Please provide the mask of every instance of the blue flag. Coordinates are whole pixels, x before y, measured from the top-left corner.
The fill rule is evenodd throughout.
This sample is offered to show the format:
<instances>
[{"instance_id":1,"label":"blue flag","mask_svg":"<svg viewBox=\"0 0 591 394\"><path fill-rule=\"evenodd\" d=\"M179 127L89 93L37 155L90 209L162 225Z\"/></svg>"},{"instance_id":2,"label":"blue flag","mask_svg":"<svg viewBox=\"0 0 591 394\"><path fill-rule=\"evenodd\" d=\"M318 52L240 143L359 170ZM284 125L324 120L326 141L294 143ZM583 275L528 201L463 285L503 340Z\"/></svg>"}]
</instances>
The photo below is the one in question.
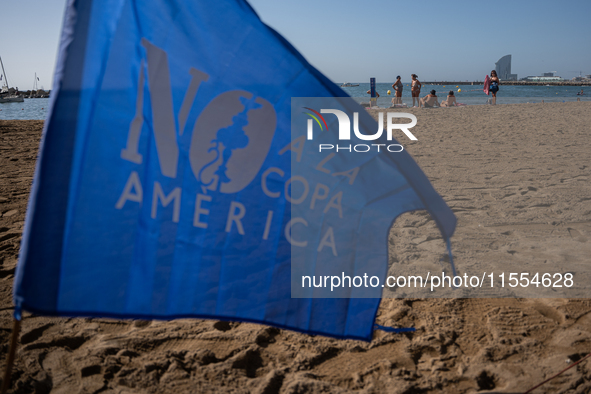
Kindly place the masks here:
<instances>
[{"instance_id":1,"label":"blue flag","mask_svg":"<svg viewBox=\"0 0 591 394\"><path fill-rule=\"evenodd\" d=\"M193 317L248 321L333 337L370 340L380 299L374 287L365 292L349 288L333 294L311 291L309 287L294 291L294 275L309 276L324 272L323 262L342 262L343 276L354 275L366 268L382 280L387 270L387 229L402 211L428 209L449 245L456 219L407 152L357 152L358 146L343 155L317 149L340 137L341 113L347 111L363 130L377 130L377 123L339 88L310 65L288 42L262 22L245 1L79 0L67 7L50 113L45 126L27 217L14 290L15 308L48 315L159 319ZM327 114L327 102L291 99L342 97ZM397 146L389 127L387 135L376 136L376 142ZM360 261L371 261L371 267L360 267Z\"/></svg>"}]
</instances>

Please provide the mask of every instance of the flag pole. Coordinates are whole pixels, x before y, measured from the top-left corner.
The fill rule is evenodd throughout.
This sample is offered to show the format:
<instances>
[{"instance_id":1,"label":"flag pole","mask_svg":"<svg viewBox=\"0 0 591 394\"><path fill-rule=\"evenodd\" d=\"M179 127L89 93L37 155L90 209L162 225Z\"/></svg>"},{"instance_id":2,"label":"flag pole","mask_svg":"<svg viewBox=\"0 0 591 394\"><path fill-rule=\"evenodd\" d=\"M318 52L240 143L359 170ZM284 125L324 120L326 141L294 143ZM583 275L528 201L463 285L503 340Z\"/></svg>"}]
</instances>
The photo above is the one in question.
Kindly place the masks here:
<instances>
[{"instance_id":1,"label":"flag pole","mask_svg":"<svg viewBox=\"0 0 591 394\"><path fill-rule=\"evenodd\" d=\"M14 322L13 327L11 341L3 378L2 386L0 390L0 394L6 394L10 386L11 374L15 356L16 350L20 329L20 319L14 318Z\"/></svg>"}]
</instances>

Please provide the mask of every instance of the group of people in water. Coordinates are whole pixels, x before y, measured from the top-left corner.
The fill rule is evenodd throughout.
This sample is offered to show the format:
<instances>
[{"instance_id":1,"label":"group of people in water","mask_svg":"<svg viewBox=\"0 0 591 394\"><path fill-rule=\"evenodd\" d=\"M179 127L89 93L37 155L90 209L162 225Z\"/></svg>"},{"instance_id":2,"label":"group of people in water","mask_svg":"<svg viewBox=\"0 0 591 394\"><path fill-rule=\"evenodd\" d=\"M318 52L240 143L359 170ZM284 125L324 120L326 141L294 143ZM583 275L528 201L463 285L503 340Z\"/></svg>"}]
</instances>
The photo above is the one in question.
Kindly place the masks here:
<instances>
[{"instance_id":1,"label":"group of people in water","mask_svg":"<svg viewBox=\"0 0 591 394\"><path fill-rule=\"evenodd\" d=\"M413 107L417 106L421 107L423 103L423 99L420 99L419 96L422 85L418 78L417 74L411 74L412 81L411 84L411 94L413 102ZM395 96L392 100L392 105L402 105L402 94L404 85L401 81L401 77L397 75L396 81L392 86L395 92ZM432 89L431 93L433 96L436 92ZM425 99L429 96L429 94Z\"/></svg>"},{"instance_id":2,"label":"group of people in water","mask_svg":"<svg viewBox=\"0 0 591 394\"><path fill-rule=\"evenodd\" d=\"M413 101L413 107L418 106L424 105L430 103L433 96L435 97L435 90L431 90L431 94L422 99L419 98L419 96L422 85L418 78L416 74L411 75L412 80L411 85L411 94ZM396 82L391 86L394 90L394 98L392 99L392 103L394 106L398 105L402 105L402 94L404 85L401 81L401 76L396 76ZM376 92L376 96L380 98L379 93ZM368 90L367 93L369 94L372 92ZM388 95L390 92L388 90Z\"/></svg>"},{"instance_id":3,"label":"group of people in water","mask_svg":"<svg viewBox=\"0 0 591 394\"><path fill-rule=\"evenodd\" d=\"M412 80L411 85L411 94L413 102L413 107L436 107L434 106L447 107L456 106L457 104L456 98L453 91L450 90L446 99L439 103L435 90L431 90L425 97L421 98L419 97L422 85L415 73L411 75ZM392 105L402 105L402 95L403 85L401 81L401 77L397 76L396 82L392 86L395 91L395 96L392 100Z\"/></svg>"},{"instance_id":4,"label":"group of people in water","mask_svg":"<svg viewBox=\"0 0 591 394\"><path fill-rule=\"evenodd\" d=\"M411 94L413 102L412 107L433 107L437 106L444 107L458 106L453 90L450 90L446 99L439 103L435 90L431 90L428 95L422 98L419 97L422 85L416 74L411 74L412 81L411 84ZM392 106L402 106L402 94L404 85L401 81L401 76L396 76L396 82L391 86L394 90L394 98L392 98ZM492 94L492 105L496 104L496 94L499 89L499 79L495 70L492 70L490 76L490 85L489 90ZM380 98L379 93L376 92L376 96ZM372 92L368 90L367 93L369 94ZM389 90L387 94L391 94Z\"/></svg>"},{"instance_id":5,"label":"group of people in water","mask_svg":"<svg viewBox=\"0 0 591 394\"><path fill-rule=\"evenodd\" d=\"M415 106L415 102L420 105L419 96L422 85L418 79L416 73L411 75L412 80L411 85L411 94L413 101L413 106ZM401 81L401 77L397 76L396 81L392 86L395 92L395 96L392 100L392 105L398 105L402 104L402 94L404 85Z\"/></svg>"},{"instance_id":6,"label":"group of people in water","mask_svg":"<svg viewBox=\"0 0 591 394\"><path fill-rule=\"evenodd\" d=\"M411 74L412 81L411 85L412 107L432 107L439 106L441 107L462 106L466 104L457 103L453 90L449 91L447 98L439 103L435 90L431 90L428 95L422 98L419 97L422 86L416 74ZM495 70L492 70L489 77L489 84L488 89L492 96L489 100L489 104L495 105L497 93L499 90L500 81ZM394 90L394 96L392 99L392 103L393 107L400 106L400 107L405 106L402 102L402 94L404 86L401 80L401 76L397 76L396 80L392 86ZM577 97L585 94L582 88L581 91L577 93ZM377 97L380 98L379 93L375 92ZM372 93L368 89L367 94ZM389 90L387 94L391 94Z\"/></svg>"},{"instance_id":7,"label":"group of people in water","mask_svg":"<svg viewBox=\"0 0 591 394\"><path fill-rule=\"evenodd\" d=\"M454 92L450 90L446 99L439 103L435 90L431 90L429 94L422 98L419 97L422 85L415 73L411 75L412 80L411 85L411 94L413 102L413 107L436 107L434 106L447 107L455 106L458 104L455 97ZM401 76L396 76L396 82L391 86L394 90L394 96L392 99L393 106L402 105L402 94L404 86L401 80ZM379 93L376 92L376 96L380 98ZM371 90L366 93L370 94ZM497 82L498 84L498 77Z\"/></svg>"}]
</instances>

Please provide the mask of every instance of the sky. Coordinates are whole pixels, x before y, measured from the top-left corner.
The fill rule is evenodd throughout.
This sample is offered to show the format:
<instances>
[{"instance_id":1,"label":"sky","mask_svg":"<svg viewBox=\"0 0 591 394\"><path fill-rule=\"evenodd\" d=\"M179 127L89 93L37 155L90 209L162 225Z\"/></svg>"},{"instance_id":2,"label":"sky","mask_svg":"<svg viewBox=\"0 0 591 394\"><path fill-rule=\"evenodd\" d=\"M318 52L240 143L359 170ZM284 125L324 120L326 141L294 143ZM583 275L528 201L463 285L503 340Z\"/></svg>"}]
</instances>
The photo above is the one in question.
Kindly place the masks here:
<instances>
[{"instance_id":1,"label":"sky","mask_svg":"<svg viewBox=\"0 0 591 394\"><path fill-rule=\"evenodd\" d=\"M519 78L554 71L565 79L591 73L591 22L591 0L535 1L516 0L508 1L409 1L375 0L368 2L356 0L250 0L251 4L263 21L280 33L298 49L308 61L335 82L368 82L374 76L378 82L391 83L399 74L406 83L415 72L422 81L448 81L483 80L503 55L512 54L512 73L517 73ZM24 90L32 89L35 71L44 89L51 88L66 0L1 0L2 16L2 34L0 40L0 54L11 86Z\"/></svg>"}]
</instances>

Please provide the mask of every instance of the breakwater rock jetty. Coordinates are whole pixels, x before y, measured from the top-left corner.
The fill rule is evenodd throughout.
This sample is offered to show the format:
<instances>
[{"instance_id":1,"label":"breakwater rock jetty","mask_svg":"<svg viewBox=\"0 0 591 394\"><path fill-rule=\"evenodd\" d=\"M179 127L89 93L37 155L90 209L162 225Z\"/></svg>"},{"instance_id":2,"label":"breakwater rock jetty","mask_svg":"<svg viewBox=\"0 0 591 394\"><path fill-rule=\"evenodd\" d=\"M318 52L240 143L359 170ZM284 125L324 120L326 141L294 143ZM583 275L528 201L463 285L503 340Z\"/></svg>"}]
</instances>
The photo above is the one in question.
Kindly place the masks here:
<instances>
[{"instance_id":1,"label":"breakwater rock jetty","mask_svg":"<svg viewBox=\"0 0 591 394\"><path fill-rule=\"evenodd\" d=\"M6 95L11 96L17 96L25 98L48 98L52 92L49 90L46 91L41 89L37 90L34 90L20 91L15 88L10 88L6 94Z\"/></svg>"}]
</instances>

